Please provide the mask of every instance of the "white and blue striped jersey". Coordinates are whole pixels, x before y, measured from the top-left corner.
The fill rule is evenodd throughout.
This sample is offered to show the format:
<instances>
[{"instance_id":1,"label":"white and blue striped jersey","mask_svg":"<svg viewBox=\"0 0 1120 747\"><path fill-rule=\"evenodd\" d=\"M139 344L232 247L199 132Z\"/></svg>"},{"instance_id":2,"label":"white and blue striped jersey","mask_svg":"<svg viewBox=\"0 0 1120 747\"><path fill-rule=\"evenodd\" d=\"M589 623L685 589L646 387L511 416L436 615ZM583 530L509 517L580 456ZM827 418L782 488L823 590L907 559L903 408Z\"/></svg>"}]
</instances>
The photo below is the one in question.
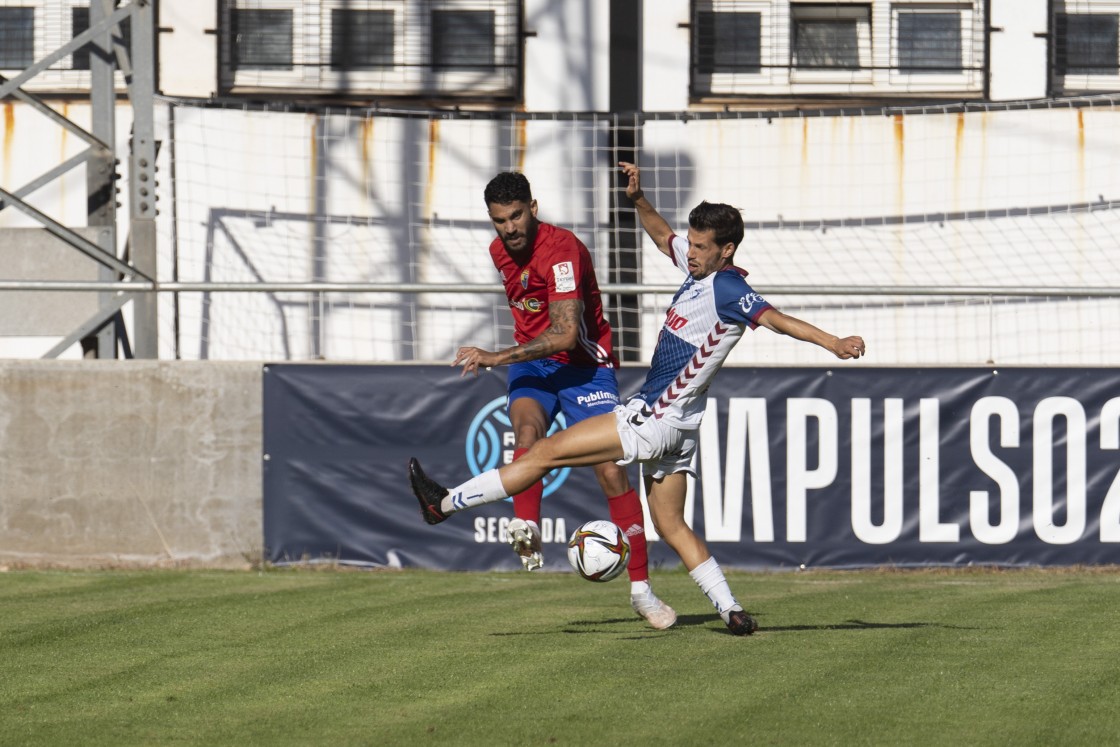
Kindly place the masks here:
<instances>
[{"instance_id":1,"label":"white and blue striped jersey","mask_svg":"<svg viewBox=\"0 0 1120 747\"><path fill-rule=\"evenodd\" d=\"M667 313L654 350L651 366L643 386L636 396L644 401L655 417L683 430L692 430L699 426L705 410L707 389L712 379L747 328L754 329L762 315L773 307L747 284L744 271L731 266L697 281L689 275L675 295ZM670 241L671 257L677 267L687 273L688 240L674 235Z\"/></svg>"}]
</instances>

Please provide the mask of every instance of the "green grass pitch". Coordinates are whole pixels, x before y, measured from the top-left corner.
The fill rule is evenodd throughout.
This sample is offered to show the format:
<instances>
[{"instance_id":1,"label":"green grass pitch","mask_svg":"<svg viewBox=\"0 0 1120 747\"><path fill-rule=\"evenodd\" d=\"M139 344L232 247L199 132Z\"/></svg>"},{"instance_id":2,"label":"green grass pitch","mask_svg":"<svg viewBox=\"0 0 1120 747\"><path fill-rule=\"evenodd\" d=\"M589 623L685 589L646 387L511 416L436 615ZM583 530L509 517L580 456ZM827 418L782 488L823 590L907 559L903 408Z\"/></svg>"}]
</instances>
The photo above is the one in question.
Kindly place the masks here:
<instances>
[{"instance_id":1,"label":"green grass pitch","mask_svg":"<svg viewBox=\"0 0 1120 747\"><path fill-rule=\"evenodd\" d=\"M750 639L731 636L684 571L658 571L653 587L681 616L675 629L655 632L630 612L626 580L594 585L567 574L314 570L212 571L11 571L0 576L0 745L715 745L1101 745L1120 740L1120 571L1111 569L878 572L728 573L732 587L763 628Z\"/></svg>"}]
</instances>

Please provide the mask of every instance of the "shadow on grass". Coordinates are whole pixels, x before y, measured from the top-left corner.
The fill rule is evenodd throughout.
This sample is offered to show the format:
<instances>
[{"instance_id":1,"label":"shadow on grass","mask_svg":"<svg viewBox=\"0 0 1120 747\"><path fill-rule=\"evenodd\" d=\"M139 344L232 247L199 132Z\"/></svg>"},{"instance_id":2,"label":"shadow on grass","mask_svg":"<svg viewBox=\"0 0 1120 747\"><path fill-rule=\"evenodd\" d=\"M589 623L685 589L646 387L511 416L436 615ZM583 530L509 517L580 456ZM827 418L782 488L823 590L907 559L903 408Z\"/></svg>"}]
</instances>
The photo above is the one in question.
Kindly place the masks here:
<instances>
[{"instance_id":1,"label":"shadow on grass","mask_svg":"<svg viewBox=\"0 0 1120 747\"><path fill-rule=\"evenodd\" d=\"M939 623L919 622L889 623L877 623L853 619L836 624L814 625L800 625L761 627L759 632L771 631L780 632L849 630L911 629L931 628L964 629L959 626L944 625Z\"/></svg>"},{"instance_id":2,"label":"shadow on grass","mask_svg":"<svg viewBox=\"0 0 1120 747\"><path fill-rule=\"evenodd\" d=\"M880 623L851 619L837 624L807 625L767 626L760 622L759 634L774 632L809 632L938 628L959 630L974 629L969 627L926 622ZM642 624L632 617L592 620L574 620L567 623L567 627L560 632L567 634L599 634L604 633L617 634L623 632L617 629L608 629L607 626L620 625L633 626ZM681 615L674 626L667 630L641 629L641 638L668 634L683 627L707 627L720 624L712 628L712 632L724 635L733 635L723 625L717 615ZM556 631L528 631L494 632L490 636L553 635Z\"/></svg>"},{"instance_id":3,"label":"shadow on grass","mask_svg":"<svg viewBox=\"0 0 1120 747\"><path fill-rule=\"evenodd\" d=\"M760 619L760 632L772 631L781 632L847 630L902 629L941 628L957 627L934 623L924 622L878 623L854 619L850 619L842 623L814 625L765 626ZM674 627L701 626L720 624L722 633L722 621L717 615L680 615ZM580 621L569 621L568 626L598 626L624 623L633 624L637 618L615 618L611 619ZM758 619L757 613L750 613Z\"/></svg>"},{"instance_id":4,"label":"shadow on grass","mask_svg":"<svg viewBox=\"0 0 1120 747\"><path fill-rule=\"evenodd\" d=\"M683 627L713 625L718 623L719 628L713 628L712 632L730 635L730 631L725 628L717 615L683 615L678 617L676 624L667 630L657 630L649 627L636 617L631 617L585 620L571 620L566 623L566 627L558 632L570 635L604 634L619 635L625 633L629 634L626 638L639 639L671 635ZM531 635L554 635L556 630L524 631L495 632L488 634L497 637ZM625 626L625 630L610 626Z\"/></svg>"}]
</instances>

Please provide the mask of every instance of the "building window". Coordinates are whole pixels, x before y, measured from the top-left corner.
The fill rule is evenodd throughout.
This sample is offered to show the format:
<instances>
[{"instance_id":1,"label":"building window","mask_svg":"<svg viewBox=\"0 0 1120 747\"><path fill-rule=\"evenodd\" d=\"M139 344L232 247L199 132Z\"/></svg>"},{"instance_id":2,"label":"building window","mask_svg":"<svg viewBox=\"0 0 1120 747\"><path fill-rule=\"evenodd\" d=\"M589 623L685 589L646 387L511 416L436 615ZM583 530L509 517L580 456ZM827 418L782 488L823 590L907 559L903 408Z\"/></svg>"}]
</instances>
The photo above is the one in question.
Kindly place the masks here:
<instances>
[{"instance_id":1,"label":"building window","mask_svg":"<svg viewBox=\"0 0 1120 747\"><path fill-rule=\"evenodd\" d=\"M976 0L691 0L690 98L698 102L757 99L764 97L885 97L976 98L983 95L987 78L985 59L986 3Z\"/></svg>"},{"instance_id":2,"label":"building window","mask_svg":"<svg viewBox=\"0 0 1120 747\"><path fill-rule=\"evenodd\" d=\"M898 68L905 73L959 73L962 69L962 33L961 14L957 12L913 12L899 12L897 19Z\"/></svg>"},{"instance_id":3,"label":"building window","mask_svg":"<svg viewBox=\"0 0 1120 747\"><path fill-rule=\"evenodd\" d=\"M436 10L431 13L431 51L433 68L476 69L492 68L494 64L494 15L493 11L455 10Z\"/></svg>"},{"instance_id":4,"label":"building window","mask_svg":"<svg viewBox=\"0 0 1120 747\"><path fill-rule=\"evenodd\" d=\"M791 61L794 68L810 70L856 70L870 66L870 6L797 4L791 7Z\"/></svg>"},{"instance_id":5,"label":"building window","mask_svg":"<svg viewBox=\"0 0 1120 747\"><path fill-rule=\"evenodd\" d=\"M330 65L333 70L369 70L394 66L394 12L390 10L365 10L331 9L331 34Z\"/></svg>"},{"instance_id":6,"label":"building window","mask_svg":"<svg viewBox=\"0 0 1120 747\"><path fill-rule=\"evenodd\" d=\"M34 38L35 26L34 19L35 9L31 7L2 7L0 11L0 69L9 70L21 70L34 64Z\"/></svg>"},{"instance_id":7,"label":"building window","mask_svg":"<svg viewBox=\"0 0 1120 747\"><path fill-rule=\"evenodd\" d=\"M700 74L731 73L758 74L761 68L761 12L724 12L702 11L697 14L695 32L693 36L693 56L695 67Z\"/></svg>"},{"instance_id":8,"label":"building window","mask_svg":"<svg viewBox=\"0 0 1120 747\"><path fill-rule=\"evenodd\" d=\"M91 0L0 0L0 69L11 78L11 71L25 71L90 29ZM57 59L24 82L21 88L39 94L83 95L89 92L91 81L89 71L93 46L90 42ZM130 19L125 16L111 32L114 48L111 52L131 53ZM126 90L126 82L120 70L116 69L113 75L113 85L118 91ZM120 0L109 4L115 9L125 4Z\"/></svg>"},{"instance_id":9,"label":"building window","mask_svg":"<svg viewBox=\"0 0 1120 747\"><path fill-rule=\"evenodd\" d=\"M516 100L521 91L522 0L222 0L219 5L220 51L220 91L231 94L261 94L274 91L291 96L333 94L368 97L406 97Z\"/></svg>"},{"instance_id":10,"label":"building window","mask_svg":"<svg viewBox=\"0 0 1120 747\"><path fill-rule=\"evenodd\" d=\"M234 70L291 70L293 66L293 20L291 10L259 10L235 9L232 14L233 56L232 63Z\"/></svg>"},{"instance_id":11,"label":"building window","mask_svg":"<svg viewBox=\"0 0 1120 747\"><path fill-rule=\"evenodd\" d=\"M1061 13L1056 16L1056 66L1058 75L1117 75L1120 65L1120 15L1100 13L1094 14L1069 14Z\"/></svg>"}]
</instances>

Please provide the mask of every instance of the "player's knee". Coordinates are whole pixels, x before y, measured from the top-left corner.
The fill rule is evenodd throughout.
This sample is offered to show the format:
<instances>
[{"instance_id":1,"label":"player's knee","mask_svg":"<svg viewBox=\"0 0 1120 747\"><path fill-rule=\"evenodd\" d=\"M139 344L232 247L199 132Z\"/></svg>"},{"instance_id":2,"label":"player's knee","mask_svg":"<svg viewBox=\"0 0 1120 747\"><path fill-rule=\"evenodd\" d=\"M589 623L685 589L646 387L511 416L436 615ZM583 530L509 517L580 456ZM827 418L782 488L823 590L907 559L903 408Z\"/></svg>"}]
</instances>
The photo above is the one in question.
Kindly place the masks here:
<instances>
[{"instance_id":1,"label":"player's knee","mask_svg":"<svg viewBox=\"0 0 1120 747\"><path fill-rule=\"evenodd\" d=\"M556 458L556 450L553 443L548 439L540 439L531 445L526 453L521 456L519 460L542 467L547 467L551 469Z\"/></svg>"}]
</instances>

